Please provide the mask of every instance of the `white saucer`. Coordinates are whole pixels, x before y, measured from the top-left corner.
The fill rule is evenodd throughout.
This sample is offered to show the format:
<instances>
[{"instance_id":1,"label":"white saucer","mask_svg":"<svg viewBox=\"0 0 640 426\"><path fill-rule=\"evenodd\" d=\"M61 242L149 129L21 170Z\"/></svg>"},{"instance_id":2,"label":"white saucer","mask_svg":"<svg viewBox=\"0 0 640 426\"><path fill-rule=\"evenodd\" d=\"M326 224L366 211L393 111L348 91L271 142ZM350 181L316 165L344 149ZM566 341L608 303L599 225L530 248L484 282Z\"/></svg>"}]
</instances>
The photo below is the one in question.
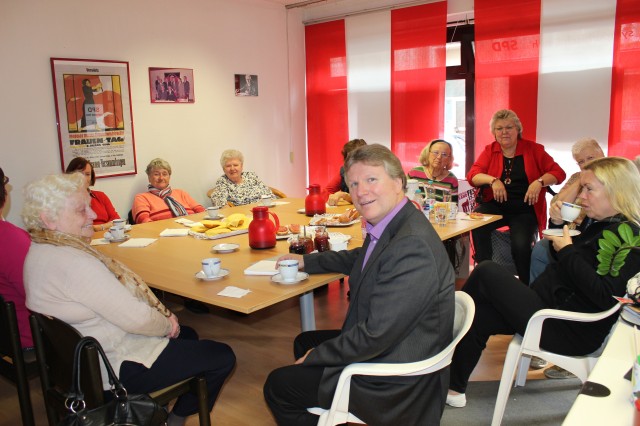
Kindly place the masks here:
<instances>
[{"instance_id":1,"label":"white saucer","mask_svg":"<svg viewBox=\"0 0 640 426\"><path fill-rule=\"evenodd\" d=\"M552 229L547 229L543 230L542 234L548 236L563 236L563 229L559 228L550 228ZM580 235L581 231L573 229L569 230L569 234L571 237L575 236Z\"/></svg>"},{"instance_id":2,"label":"white saucer","mask_svg":"<svg viewBox=\"0 0 640 426\"><path fill-rule=\"evenodd\" d=\"M305 214L306 212L305 208L301 208L297 210L297 213Z\"/></svg>"},{"instance_id":3,"label":"white saucer","mask_svg":"<svg viewBox=\"0 0 640 426\"><path fill-rule=\"evenodd\" d=\"M200 271L194 275L196 278L205 281L212 281L220 279L228 275L229 271L226 269L220 269L219 273L217 276L211 277L207 277L203 271Z\"/></svg>"},{"instance_id":4,"label":"white saucer","mask_svg":"<svg viewBox=\"0 0 640 426\"><path fill-rule=\"evenodd\" d=\"M114 239L105 237L103 238L111 243L118 243L123 242L129 239L130 237L130 235L125 235L125 237L120 239Z\"/></svg>"},{"instance_id":5,"label":"white saucer","mask_svg":"<svg viewBox=\"0 0 640 426\"><path fill-rule=\"evenodd\" d=\"M132 225L130 224L125 224L125 227L124 225L125 232L127 232L131 231L132 227Z\"/></svg>"},{"instance_id":6,"label":"white saucer","mask_svg":"<svg viewBox=\"0 0 640 426\"><path fill-rule=\"evenodd\" d=\"M212 217L206 214L203 218L203 220L217 220L221 219L225 217L223 214L219 213L216 215L218 216Z\"/></svg>"},{"instance_id":7,"label":"white saucer","mask_svg":"<svg viewBox=\"0 0 640 426\"><path fill-rule=\"evenodd\" d=\"M296 284L308 278L308 273L302 272L298 272L294 280L292 281L287 281L283 280L282 275L278 273L279 274L276 274L271 277L271 281L275 282L276 283L288 285L292 284Z\"/></svg>"},{"instance_id":8,"label":"white saucer","mask_svg":"<svg viewBox=\"0 0 640 426\"><path fill-rule=\"evenodd\" d=\"M213 245L212 250L217 252L220 253L230 253L234 251L239 248L239 244L229 243L223 243L221 244Z\"/></svg>"}]
</instances>

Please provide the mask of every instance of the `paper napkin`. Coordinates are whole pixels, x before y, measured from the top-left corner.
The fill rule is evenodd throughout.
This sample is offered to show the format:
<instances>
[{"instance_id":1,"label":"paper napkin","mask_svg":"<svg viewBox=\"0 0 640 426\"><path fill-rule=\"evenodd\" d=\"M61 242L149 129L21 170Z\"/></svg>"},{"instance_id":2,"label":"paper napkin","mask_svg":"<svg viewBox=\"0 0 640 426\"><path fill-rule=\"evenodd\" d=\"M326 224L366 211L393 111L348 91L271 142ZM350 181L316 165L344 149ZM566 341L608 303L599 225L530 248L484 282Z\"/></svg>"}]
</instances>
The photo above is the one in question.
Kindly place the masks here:
<instances>
[{"instance_id":1,"label":"paper napkin","mask_svg":"<svg viewBox=\"0 0 640 426\"><path fill-rule=\"evenodd\" d=\"M188 219L184 218L179 218L174 221L181 224L182 224L186 226L191 227L199 225L203 225L201 223L196 221L192 221Z\"/></svg>"},{"instance_id":2,"label":"paper napkin","mask_svg":"<svg viewBox=\"0 0 640 426\"><path fill-rule=\"evenodd\" d=\"M276 266L277 261L273 260L262 260L252 265L244 270L244 275L265 275L269 276L274 275L278 273Z\"/></svg>"},{"instance_id":3,"label":"paper napkin","mask_svg":"<svg viewBox=\"0 0 640 426\"><path fill-rule=\"evenodd\" d=\"M290 204L290 202L288 201L273 201L273 205L281 205Z\"/></svg>"},{"instance_id":4,"label":"paper napkin","mask_svg":"<svg viewBox=\"0 0 640 426\"><path fill-rule=\"evenodd\" d=\"M175 229L167 228L162 231L159 235L162 237L169 237L184 236L188 236L189 234L189 229L185 229L183 228L179 229Z\"/></svg>"},{"instance_id":5,"label":"paper napkin","mask_svg":"<svg viewBox=\"0 0 640 426\"><path fill-rule=\"evenodd\" d=\"M240 298L251 292L252 291L247 289L243 289L233 286L228 286L218 293L217 294L217 295L236 298Z\"/></svg>"},{"instance_id":6,"label":"paper napkin","mask_svg":"<svg viewBox=\"0 0 640 426\"><path fill-rule=\"evenodd\" d=\"M104 245L110 244L110 243L107 239L103 238L99 238L101 239L93 239L90 244L91 246Z\"/></svg>"},{"instance_id":7,"label":"paper napkin","mask_svg":"<svg viewBox=\"0 0 640 426\"><path fill-rule=\"evenodd\" d=\"M132 248L140 248L145 247L157 241L157 239L153 238L132 238L127 241L121 244L119 244L119 247Z\"/></svg>"}]
</instances>

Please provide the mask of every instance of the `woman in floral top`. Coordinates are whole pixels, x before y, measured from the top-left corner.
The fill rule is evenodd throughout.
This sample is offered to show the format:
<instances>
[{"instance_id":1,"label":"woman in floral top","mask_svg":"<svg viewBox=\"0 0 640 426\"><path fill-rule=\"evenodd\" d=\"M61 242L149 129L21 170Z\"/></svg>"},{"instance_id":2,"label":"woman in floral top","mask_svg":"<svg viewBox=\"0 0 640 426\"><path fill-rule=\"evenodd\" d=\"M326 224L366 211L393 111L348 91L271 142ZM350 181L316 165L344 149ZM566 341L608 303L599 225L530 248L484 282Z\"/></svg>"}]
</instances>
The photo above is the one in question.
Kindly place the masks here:
<instances>
[{"instance_id":1,"label":"woman in floral top","mask_svg":"<svg viewBox=\"0 0 640 426\"><path fill-rule=\"evenodd\" d=\"M243 168L244 158L242 153L237 150L230 149L223 152L220 159L220 163L225 174L217 180L213 189L210 194L212 205L218 207L222 207L229 203L236 205L243 205L257 202L264 195L274 196L269 187L264 184L254 172L243 172Z\"/></svg>"}]
</instances>

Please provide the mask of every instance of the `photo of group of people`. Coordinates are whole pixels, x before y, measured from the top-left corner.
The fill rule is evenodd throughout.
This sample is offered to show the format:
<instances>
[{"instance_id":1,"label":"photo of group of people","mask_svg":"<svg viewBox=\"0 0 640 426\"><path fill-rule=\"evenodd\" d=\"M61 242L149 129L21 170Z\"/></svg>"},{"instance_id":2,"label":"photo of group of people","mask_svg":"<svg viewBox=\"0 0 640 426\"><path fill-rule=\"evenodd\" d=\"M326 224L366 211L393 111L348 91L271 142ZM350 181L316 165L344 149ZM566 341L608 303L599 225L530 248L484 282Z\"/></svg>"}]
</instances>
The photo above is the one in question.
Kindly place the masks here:
<instances>
[{"instance_id":1,"label":"photo of group of people","mask_svg":"<svg viewBox=\"0 0 640 426\"><path fill-rule=\"evenodd\" d=\"M196 100L194 99L193 78L193 70L189 69L155 68L150 68L149 73L151 88L151 103L162 103L173 102L192 103Z\"/></svg>"}]
</instances>

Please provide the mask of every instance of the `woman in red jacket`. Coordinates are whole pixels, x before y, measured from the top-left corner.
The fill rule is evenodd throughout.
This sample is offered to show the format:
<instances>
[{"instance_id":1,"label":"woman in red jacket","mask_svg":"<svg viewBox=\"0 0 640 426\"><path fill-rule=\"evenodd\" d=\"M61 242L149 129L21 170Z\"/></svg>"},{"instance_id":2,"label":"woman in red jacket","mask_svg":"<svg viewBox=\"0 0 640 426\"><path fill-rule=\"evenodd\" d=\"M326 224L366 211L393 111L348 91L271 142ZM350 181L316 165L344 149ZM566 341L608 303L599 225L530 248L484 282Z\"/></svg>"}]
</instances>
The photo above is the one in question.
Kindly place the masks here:
<instances>
[{"instance_id":1,"label":"woman in red jacket","mask_svg":"<svg viewBox=\"0 0 640 426\"><path fill-rule=\"evenodd\" d=\"M97 215L93 222L93 230L96 231L108 230L113 224L113 219L121 219L108 196L103 192L92 190L89 188L95 184L96 176L92 164L86 159L82 157L76 157L70 161L65 171L67 173L81 172L84 175L87 183L87 189L91 198L91 208Z\"/></svg>"},{"instance_id":2,"label":"woman in red jacket","mask_svg":"<svg viewBox=\"0 0 640 426\"><path fill-rule=\"evenodd\" d=\"M546 187L563 182L566 176L564 171L544 149L542 145L522 138L522 125L515 112L506 109L497 111L491 119L490 126L495 141L485 147L467 174L467 179L474 187L481 187L480 194L481 202L475 211L483 213L503 215L502 219L472 231L476 262L492 259L491 232L496 229L508 225L510 229L511 249L518 275L521 281L528 284L532 245L535 241L536 232L541 232L546 223Z\"/></svg>"}]
</instances>

